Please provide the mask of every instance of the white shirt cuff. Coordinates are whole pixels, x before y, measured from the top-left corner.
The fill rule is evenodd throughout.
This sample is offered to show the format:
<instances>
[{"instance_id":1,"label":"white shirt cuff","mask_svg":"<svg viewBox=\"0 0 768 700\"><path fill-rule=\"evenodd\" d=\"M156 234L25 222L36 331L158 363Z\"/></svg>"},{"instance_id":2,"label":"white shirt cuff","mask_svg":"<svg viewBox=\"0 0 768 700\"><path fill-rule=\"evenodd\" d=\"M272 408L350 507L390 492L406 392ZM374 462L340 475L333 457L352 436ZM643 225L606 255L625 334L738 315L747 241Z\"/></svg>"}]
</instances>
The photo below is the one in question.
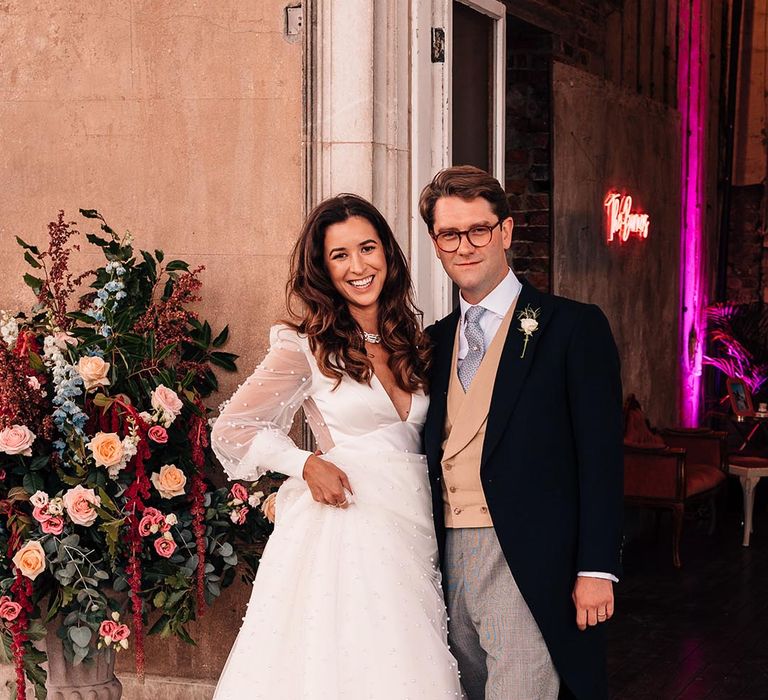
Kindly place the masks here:
<instances>
[{"instance_id":1,"label":"white shirt cuff","mask_svg":"<svg viewBox=\"0 0 768 700\"><path fill-rule=\"evenodd\" d=\"M579 577L590 577L610 580L614 582L614 583L618 583L619 579L615 576L609 573L603 572L581 571L577 573Z\"/></svg>"}]
</instances>

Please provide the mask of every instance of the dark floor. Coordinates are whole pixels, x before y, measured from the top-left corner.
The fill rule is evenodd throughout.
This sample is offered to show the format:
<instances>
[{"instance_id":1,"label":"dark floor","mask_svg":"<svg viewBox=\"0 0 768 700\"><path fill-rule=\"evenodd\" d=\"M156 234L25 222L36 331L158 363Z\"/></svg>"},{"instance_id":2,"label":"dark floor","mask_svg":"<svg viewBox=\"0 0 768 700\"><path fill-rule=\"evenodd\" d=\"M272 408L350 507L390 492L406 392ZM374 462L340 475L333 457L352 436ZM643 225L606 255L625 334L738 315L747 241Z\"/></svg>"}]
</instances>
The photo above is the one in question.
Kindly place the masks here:
<instances>
[{"instance_id":1,"label":"dark floor","mask_svg":"<svg viewBox=\"0 0 768 700\"><path fill-rule=\"evenodd\" d=\"M616 615L609 625L609 680L612 700L676 700L768 700L768 513L763 504L755 515L754 531L750 548L742 548L741 509L731 499L730 508L722 514L715 534L709 537L702 521L686 521L681 552L683 566L679 571L672 568L670 551L671 531L668 518L663 518L657 536L652 528L624 548L624 577L617 587Z\"/></svg>"}]
</instances>

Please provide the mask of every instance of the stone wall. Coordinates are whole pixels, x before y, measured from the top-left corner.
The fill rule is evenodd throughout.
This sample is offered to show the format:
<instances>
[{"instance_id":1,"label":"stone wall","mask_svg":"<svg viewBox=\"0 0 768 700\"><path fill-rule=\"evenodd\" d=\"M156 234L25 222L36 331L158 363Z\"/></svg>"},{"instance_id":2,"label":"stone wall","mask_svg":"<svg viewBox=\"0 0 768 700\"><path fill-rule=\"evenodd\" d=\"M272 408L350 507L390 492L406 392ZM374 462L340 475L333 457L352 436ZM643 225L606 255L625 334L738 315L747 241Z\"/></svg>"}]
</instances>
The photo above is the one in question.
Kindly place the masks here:
<instances>
[{"instance_id":1,"label":"stone wall","mask_svg":"<svg viewBox=\"0 0 768 700\"><path fill-rule=\"evenodd\" d=\"M22 282L23 258L12 237L17 234L39 245L44 239L47 225L62 208L69 219L78 219L78 207L99 209L116 230L131 229L139 245L206 266L201 313L218 326L229 323L232 337L226 349L241 355L239 374L220 377L223 397L253 368L266 347L268 327L283 314L283 283L287 275L289 251L302 219L305 197L303 161L302 43L285 40L283 0L222 0L215 2L130 0L11 0L0 4L0 123L2 130L0 208L0 308L28 308L34 300ZM239 584L225 592L215 608L189 630L199 645L193 648L175 640L152 638L147 642L148 679L142 688L131 679L131 654L124 654L118 667L126 680L126 700L163 695L164 699L209 697L241 621L249 589ZM95 260L93 253L83 252L84 265ZM80 219L84 231L94 229Z\"/></svg>"}]
</instances>

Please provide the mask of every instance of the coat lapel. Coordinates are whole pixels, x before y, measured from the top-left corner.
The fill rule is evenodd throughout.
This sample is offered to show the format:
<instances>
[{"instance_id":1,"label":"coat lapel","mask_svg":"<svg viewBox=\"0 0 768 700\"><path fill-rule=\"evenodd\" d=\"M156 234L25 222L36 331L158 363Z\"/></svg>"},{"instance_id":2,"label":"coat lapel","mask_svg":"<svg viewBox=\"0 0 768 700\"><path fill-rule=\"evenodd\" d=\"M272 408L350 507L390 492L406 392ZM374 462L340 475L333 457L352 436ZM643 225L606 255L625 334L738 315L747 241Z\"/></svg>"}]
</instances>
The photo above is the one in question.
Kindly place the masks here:
<instances>
[{"instance_id":1,"label":"coat lapel","mask_svg":"<svg viewBox=\"0 0 768 700\"><path fill-rule=\"evenodd\" d=\"M458 307L434 328L433 335L433 366L431 374L430 399L430 404L426 420L424 437L426 454L430 465L435 465L439 469L441 445L442 441L447 407L447 393L450 376L453 345L460 314Z\"/></svg>"},{"instance_id":2,"label":"coat lapel","mask_svg":"<svg viewBox=\"0 0 768 700\"><path fill-rule=\"evenodd\" d=\"M481 465L482 469L499 441L519 398L520 392L533 362L538 344L552 313L552 307L547 296L543 295L528 283L524 282L517 305L514 318L509 329L496 376L489 412ZM538 328L530 337L523 358L524 335L521 331L518 316L529 306L534 310L539 309Z\"/></svg>"}]
</instances>

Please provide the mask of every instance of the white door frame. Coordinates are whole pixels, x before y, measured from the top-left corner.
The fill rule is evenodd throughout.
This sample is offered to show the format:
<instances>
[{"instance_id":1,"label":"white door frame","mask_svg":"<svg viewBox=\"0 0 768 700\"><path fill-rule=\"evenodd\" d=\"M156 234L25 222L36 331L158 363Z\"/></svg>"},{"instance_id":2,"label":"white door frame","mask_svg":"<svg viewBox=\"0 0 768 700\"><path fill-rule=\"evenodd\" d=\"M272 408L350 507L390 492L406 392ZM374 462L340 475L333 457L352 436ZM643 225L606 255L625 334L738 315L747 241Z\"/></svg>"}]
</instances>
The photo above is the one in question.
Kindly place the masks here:
<instances>
[{"instance_id":1,"label":"white door frame","mask_svg":"<svg viewBox=\"0 0 768 700\"><path fill-rule=\"evenodd\" d=\"M452 306L452 286L434 252L434 247L419 213L418 204L420 191L431 179L437 171L452 164L452 52L453 0L411 0L411 235L410 258L417 303L423 311L425 325L450 313ZM494 44L493 96L492 173L504 186L505 136L506 34L506 7L495 0L457 0L495 20ZM443 28L445 36L445 60L441 63L432 63L432 28Z\"/></svg>"}]
</instances>

